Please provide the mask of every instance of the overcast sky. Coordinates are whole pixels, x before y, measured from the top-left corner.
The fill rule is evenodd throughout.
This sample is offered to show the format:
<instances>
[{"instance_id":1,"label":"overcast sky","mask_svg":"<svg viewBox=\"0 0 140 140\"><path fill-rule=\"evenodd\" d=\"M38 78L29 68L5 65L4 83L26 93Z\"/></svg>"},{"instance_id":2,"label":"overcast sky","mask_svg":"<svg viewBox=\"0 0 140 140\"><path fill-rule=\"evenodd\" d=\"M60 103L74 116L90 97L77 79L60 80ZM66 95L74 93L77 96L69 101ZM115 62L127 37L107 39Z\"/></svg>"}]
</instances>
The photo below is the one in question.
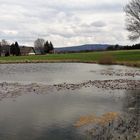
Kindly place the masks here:
<instances>
[{"instance_id":1,"label":"overcast sky","mask_svg":"<svg viewBox=\"0 0 140 140\"><path fill-rule=\"evenodd\" d=\"M129 0L0 0L0 39L5 39L11 42L14 41L18 41L20 44L33 45L34 40L38 38L43 38L47 40L51 40L55 47L71 46L75 45L96 43L117 44L117 43L122 44L129 44L133 43L128 40L127 35L128 34L125 28L125 15L123 11L123 8Z\"/></svg>"}]
</instances>

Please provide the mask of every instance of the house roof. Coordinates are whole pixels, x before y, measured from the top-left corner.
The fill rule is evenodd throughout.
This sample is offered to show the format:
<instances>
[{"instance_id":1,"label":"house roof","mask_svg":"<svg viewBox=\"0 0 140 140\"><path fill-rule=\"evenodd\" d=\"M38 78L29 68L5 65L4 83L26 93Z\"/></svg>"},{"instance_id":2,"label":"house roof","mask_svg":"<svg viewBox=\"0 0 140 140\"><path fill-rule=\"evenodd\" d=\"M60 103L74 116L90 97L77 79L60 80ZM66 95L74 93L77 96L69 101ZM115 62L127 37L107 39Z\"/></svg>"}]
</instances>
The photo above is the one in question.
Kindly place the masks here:
<instances>
[{"instance_id":1,"label":"house roof","mask_svg":"<svg viewBox=\"0 0 140 140\"><path fill-rule=\"evenodd\" d=\"M22 55L25 55L31 53L35 53L34 48L32 47L20 47L20 51Z\"/></svg>"}]
</instances>

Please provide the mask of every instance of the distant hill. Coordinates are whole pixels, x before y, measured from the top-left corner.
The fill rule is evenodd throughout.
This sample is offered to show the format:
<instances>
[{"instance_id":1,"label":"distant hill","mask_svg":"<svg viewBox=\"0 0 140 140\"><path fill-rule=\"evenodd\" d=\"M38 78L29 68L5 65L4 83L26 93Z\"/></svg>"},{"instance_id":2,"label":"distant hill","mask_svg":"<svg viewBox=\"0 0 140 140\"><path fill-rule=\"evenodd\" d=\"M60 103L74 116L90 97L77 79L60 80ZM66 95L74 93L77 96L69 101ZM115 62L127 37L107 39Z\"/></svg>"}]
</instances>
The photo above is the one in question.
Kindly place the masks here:
<instances>
[{"instance_id":1,"label":"distant hill","mask_svg":"<svg viewBox=\"0 0 140 140\"><path fill-rule=\"evenodd\" d=\"M73 52L88 51L94 51L101 50L105 50L111 45L103 44L87 44L85 45L75 46L69 47L55 48L55 51L58 52Z\"/></svg>"}]
</instances>

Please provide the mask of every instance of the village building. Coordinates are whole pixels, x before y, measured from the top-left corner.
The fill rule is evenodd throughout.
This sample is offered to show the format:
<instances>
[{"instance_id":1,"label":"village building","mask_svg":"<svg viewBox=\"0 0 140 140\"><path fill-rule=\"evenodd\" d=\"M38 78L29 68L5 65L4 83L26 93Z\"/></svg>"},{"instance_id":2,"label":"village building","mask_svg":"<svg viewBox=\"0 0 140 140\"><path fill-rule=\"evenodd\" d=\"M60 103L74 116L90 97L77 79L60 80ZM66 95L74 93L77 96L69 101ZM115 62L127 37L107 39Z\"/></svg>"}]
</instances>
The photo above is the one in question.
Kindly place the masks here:
<instances>
[{"instance_id":1,"label":"village building","mask_svg":"<svg viewBox=\"0 0 140 140\"><path fill-rule=\"evenodd\" d=\"M36 52L34 48L32 47L23 46L19 46L20 50L20 54L23 56L28 55L36 55ZM3 45L5 46L0 46L0 56L7 56L11 55L10 50L10 45Z\"/></svg>"},{"instance_id":2,"label":"village building","mask_svg":"<svg viewBox=\"0 0 140 140\"><path fill-rule=\"evenodd\" d=\"M22 56L31 55L36 55L35 49L32 47L22 46L18 47L20 48L20 52Z\"/></svg>"}]
</instances>

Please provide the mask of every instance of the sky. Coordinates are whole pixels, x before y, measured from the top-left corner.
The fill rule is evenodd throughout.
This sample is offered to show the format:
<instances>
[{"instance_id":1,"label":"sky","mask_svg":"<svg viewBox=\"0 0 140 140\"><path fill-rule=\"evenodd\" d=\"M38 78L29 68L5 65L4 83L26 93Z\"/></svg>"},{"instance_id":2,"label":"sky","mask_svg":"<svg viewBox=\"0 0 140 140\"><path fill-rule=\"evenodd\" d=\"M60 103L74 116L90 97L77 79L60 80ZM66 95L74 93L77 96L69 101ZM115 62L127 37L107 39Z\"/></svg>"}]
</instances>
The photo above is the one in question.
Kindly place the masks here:
<instances>
[{"instance_id":1,"label":"sky","mask_svg":"<svg viewBox=\"0 0 140 140\"><path fill-rule=\"evenodd\" d=\"M0 39L5 39L11 42L17 41L21 44L32 46L34 45L34 41L38 38L43 38L46 40L52 41L55 47L62 47L79 45L86 44L130 44L135 43L128 40L128 33L125 28L125 14L123 10L124 6L130 1L128 0L0 0Z\"/></svg>"}]
</instances>

